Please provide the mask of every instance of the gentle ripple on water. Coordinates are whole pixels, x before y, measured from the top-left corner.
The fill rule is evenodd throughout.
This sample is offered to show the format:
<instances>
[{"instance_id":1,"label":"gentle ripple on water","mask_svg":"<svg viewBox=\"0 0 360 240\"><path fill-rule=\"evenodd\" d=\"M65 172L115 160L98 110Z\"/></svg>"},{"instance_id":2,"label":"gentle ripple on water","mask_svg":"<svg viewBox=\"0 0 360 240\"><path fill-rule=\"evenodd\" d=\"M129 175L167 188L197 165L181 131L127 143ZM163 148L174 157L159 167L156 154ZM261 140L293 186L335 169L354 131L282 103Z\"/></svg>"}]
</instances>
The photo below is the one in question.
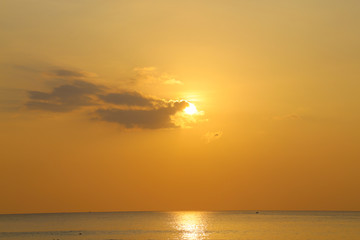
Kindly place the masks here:
<instances>
[{"instance_id":1,"label":"gentle ripple on water","mask_svg":"<svg viewBox=\"0 0 360 240\"><path fill-rule=\"evenodd\" d=\"M253 211L198 212L124 212L102 213L69 213L47 214L30 214L0 215L0 240L110 240L116 240L125 239L129 240L162 239L177 240L175 239L194 240L236 239L247 240L303 240L308 239L325 240L360 240L360 212L297 212L275 211L263 211L258 214Z\"/></svg>"}]
</instances>

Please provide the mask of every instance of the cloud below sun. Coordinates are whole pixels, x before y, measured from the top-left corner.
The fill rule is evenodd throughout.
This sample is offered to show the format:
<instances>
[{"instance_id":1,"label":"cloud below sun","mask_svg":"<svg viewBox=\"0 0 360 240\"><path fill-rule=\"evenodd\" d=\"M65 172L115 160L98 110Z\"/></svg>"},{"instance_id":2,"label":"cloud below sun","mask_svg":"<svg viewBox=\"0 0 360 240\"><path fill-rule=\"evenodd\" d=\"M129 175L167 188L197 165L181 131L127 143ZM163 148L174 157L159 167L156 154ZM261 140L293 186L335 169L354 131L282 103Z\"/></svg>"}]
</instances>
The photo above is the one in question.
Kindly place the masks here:
<instances>
[{"instance_id":1,"label":"cloud below sun","mask_svg":"<svg viewBox=\"0 0 360 240\"><path fill-rule=\"evenodd\" d=\"M186 100L182 100L164 99L153 96L149 96L135 90L126 89L116 90L102 84L96 84L91 79L95 74L80 71L76 71L64 69L58 69L48 72L43 75L51 79L61 79L61 83L53 87L48 91L27 91L28 97L25 103L25 107L30 110L48 112L59 114L80 110L86 112L90 118L100 121L112 123L116 123L127 129L152 129L171 128L188 127L195 122L197 117L203 116L203 112L198 112L195 105ZM169 81L175 80L171 78Z\"/></svg>"}]
</instances>

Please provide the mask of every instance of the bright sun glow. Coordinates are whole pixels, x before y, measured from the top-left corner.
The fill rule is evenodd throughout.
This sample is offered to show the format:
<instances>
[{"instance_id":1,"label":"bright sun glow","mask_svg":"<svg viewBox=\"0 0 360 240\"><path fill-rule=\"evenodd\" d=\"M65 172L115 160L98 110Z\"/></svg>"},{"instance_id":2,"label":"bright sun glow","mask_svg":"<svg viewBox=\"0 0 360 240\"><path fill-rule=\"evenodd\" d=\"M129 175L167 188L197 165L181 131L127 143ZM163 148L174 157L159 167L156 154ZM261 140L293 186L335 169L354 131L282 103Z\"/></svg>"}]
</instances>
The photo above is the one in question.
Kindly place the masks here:
<instances>
[{"instance_id":1,"label":"bright sun glow","mask_svg":"<svg viewBox=\"0 0 360 240\"><path fill-rule=\"evenodd\" d=\"M184 109L184 112L187 114L192 115L198 112L198 111L195 105L189 102L188 101L189 105L189 106Z\"/></svg>"}]
</instances>

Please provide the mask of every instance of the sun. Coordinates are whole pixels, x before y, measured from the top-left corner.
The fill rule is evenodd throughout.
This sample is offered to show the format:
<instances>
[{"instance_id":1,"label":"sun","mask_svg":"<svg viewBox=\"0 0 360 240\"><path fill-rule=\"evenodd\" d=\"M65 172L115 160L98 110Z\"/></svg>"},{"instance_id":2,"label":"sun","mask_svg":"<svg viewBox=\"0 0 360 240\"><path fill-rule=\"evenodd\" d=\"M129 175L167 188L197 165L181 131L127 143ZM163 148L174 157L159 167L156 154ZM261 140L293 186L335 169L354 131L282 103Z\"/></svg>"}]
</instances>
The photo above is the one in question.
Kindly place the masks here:
<instances>
[{"instance_id":1,"label":"sun","mask_svg":"<svg viewBox=\"0 0 360 240\"><path fill-rule=\"evenodd\" d=\"M192 115L198 112L198 111L195 105L189 102L188 101L189 106L184 109L184 112L187 114Z\"/></svg>"}]
</instances>

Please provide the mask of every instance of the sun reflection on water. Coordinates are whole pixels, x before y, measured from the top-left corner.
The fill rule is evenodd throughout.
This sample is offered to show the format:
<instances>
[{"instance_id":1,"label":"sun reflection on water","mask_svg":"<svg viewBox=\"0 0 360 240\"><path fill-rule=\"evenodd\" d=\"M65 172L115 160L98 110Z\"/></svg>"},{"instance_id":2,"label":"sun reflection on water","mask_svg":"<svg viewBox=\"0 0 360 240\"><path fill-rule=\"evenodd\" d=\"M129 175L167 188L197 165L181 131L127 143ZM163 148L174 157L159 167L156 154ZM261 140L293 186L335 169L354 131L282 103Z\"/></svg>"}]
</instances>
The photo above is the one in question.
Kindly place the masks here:
<instances>
[{"instance_id":1,"label":"sun reflection on water","mask_svg":"<svg viewBox=\"0 0 360 240\"><path fill-rule=\"evenodd\" d=\"M188 240L198 240L207 239L206 228L206 223L204 218L203 213L197 212L177 212L179 213L175 213L175 228L179 231L181 235L181 239Z\"/></svg>"}]
</instances>

